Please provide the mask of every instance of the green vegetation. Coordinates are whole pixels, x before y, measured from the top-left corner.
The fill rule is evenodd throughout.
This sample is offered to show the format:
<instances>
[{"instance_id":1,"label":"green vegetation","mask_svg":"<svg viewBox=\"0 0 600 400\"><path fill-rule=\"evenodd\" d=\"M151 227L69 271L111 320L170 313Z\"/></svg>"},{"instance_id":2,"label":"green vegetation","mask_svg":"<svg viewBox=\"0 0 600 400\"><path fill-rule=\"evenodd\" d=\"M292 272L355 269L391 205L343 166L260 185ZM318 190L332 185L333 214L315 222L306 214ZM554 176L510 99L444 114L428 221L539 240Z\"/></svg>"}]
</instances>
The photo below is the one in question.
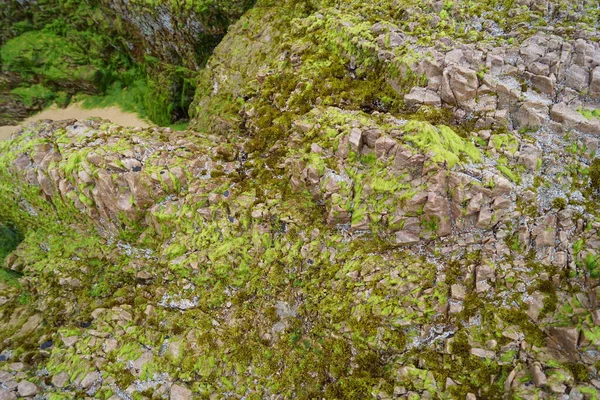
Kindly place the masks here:
<instances>
[{"instance_id":1,"label":"green vegetation","mask_svg":"<svg viewBox=\"0 0 600 400\"><path fill-rule=\"evenodd\" d=\"M417 148L426 153L431 151L434 155L431 160L438 162L445 163L450 167L461 161L465 161L480 162L482 157L480 150L473 144L460 137L450 127L442 125L437 127L424 122L412 120L406 124L405 129L408 134L404 136L404 139L414 144Z\"/></svg>"},{"instance_id":2,"label":"green vegetation","mask_svg":"<svg viewBox=\"0 0 600 400\"><path fill-rule=\"evenodd\" d=\"M18 244L21 240L20 235L12 229L7 226L0 223L0 267L4 260L8 255L11 252L16 248Z\"/></svg>"},{"instance_id":3,"label":"green vegetation","mask_svg":"<svg viewBox=\"0 0 600 400\"><path fill-rule=\"evenodd\" d=\"M594 118L600 119L600 109L579 109L579 112L585 117L589 120L593 119Z\"/></svg>"},{"instance_id":4,"label":"green vegetation","mask_svg":"<svg viewBox=\"0 0 600 400\"><path fill-rule=\"evenodd\" d=\"M591 165L589 169L590 185L592 190L596 192L600 192L600 158L594 158Z\"/></svg>"}]
</instances>

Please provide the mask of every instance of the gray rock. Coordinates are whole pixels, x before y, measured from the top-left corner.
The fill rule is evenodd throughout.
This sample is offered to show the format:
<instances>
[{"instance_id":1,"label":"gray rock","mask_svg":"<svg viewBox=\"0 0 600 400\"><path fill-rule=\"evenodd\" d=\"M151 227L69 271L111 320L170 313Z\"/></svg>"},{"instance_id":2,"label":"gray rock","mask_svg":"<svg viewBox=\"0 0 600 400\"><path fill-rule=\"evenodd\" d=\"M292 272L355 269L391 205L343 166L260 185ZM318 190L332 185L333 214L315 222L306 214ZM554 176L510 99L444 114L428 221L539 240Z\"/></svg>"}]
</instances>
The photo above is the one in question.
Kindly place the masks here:
<instances>
[{"instance_id":1,"label":"gray rock","mask_svg":"<svg viewBox=\"0 0 600 400\"><path fill-rule=\"evenodd\" d=\"M475 356L483 358L494 359L495 357L495 352L490 350L486 350L481 348L472 348L471 350L471 354L475 355Z\"/></svg>"},{"instance_id":2,"label":"gray rock","mask_svg":"<svg viewBox=\"0 0 600 400\"><path fill-rule=\"evenodd\" d=\"M88 389L101 379L101 377L100 373L96 371L92 371L92 372L87 373L83 379L80 383L81 387L85 389Z\"/></svg>"},{"instance_id":3,"label":"gray rock","mask_svg":"<svg viewBox=\"0 0 600 400\"><path fill-rule=\"evenodd\" d=\"M553 73L549 76L539 75L532 75L530 78L533 87L542 93L549 96L553 96L555 91L556 83L556 78Z\"/></svg>"},{"instance_id":4,"label":"gray rock","mask_svg":"<svg viewBox=\"0 0 600 400\"><path fill-rule=\"evenodd\" d=\"M432 106L441 107L441 99L437 93L431 90L425 88L417 87L413 87L409 93L404 96L406 104L410 107L414 107L420 105L425 105Z\"/></svg>"},{"instance_id":5,"label":"gray rock","mask_svg":"<svg viewBox=\"0 0 600 400\"><path fill-rule=\"evenodd\" d=\"M395 240L396 244L405 246L408 245L418 244L420 240L420 239L418 235L412 232L407 231L403 230L405 231L400 231L396 232L396 236Z\"/></svg>"},{"instance_id":6,"label":"gray rock","mask_svg":"<svg viewBox=\"0 0 600 400\"><path fill-rule=\"evenodd\" d=\"M363 144L363 134L361 130L357 128L352 128L350 132L349 141L350 146L352 151L359 153L362 148Z\"/></svg>"},{"instance_id":7,"label":"gray rock","mask_svg":"<svg viewBox=\"0 0 600 400\"><path fill-rule=\"evenodd\" d=\"M447 103L455 105L464 106L476 97L478 85L478 79L476 71L462 66L453 65L444 70L442 84L442 99Z\"/></svg>"},{"instance_id":8,"label":"gray rock","mask_svg":"<svg viewBox=\"0 0 600 400\"><path fill-rule=\"evenodd\" d=\"M600 99L600 66L594 69L591 75L591 80L589 90L589 96L594 99Z\"/></svg>"},{"instance_id":9,"label":"gray rock","mask_svg":"<svg viewBox=\"0 0 600 400\"><path fill-rule=\"evenodd\" d=\"M192 391L182 386L175 384L171 387L170 398L170 400L191 400L192 398Z\"/></svg>"},{"instance_id":10,"label":"gray rock","mask_svg":"<svg viewBox=\"0 0 600 400\"><path fill-rule=\"evenodd\" d=\"M434 218L437 223L437 235L441 237L450 235L452 233L451 228L451 224L449 212L448 200L445 197L431 191L428 195L427 201L423 209L425 215L430 218Z\"/></svg>"},{"instance_id":11,"label":"gray rock","mask_svg":"<svg viewBox=\"0 0 600 400\"><path fill-rule=\"evenodd\" d=\"M548 342L549 347L561 347L570 352L575 353L577 350L578 341L579 337L579 332L577 328L571 327L551 327L549 330L549 335Z\"/></svg>"},{"instance_id":12,"label":"gray rock","mask_svg":"<svg viewBox=\"0 0 600 400\"><path fill-rule=\"evenodd\" d=\"M464 300L466 297L466 287L463 285L458 284L455 284L451 285L451 295L452 299L459 300Z\"/></svg>"},{"instance_id":13,"label":"gray rock","mask_svg":"<svg viewBox=\"0 0 600 400\"><path fill-rule=\"evenodd\" d=\"M584 133L593 134L600 134L600 121L596 120L588 120L577 111L571 108L564 103L558 103L552 107L550 114L552 119L563 124L564 128L571 129L576 129Z\"/></svg>"},{"instance_id":14,"label":"gray rock","mask_svg":"<svg viewBox=\"0 0 600 400\"><path fill-rule=\"evenodd\" d=\"M574 90L581 91L588 88L589 80L589 73L583 68L577 65L572 65L566 72L567 77L565 83L569 87L573 88Z\"/></svg>"},{"instance_id":15,"label":"gray rock","mask_svg":"<svg viewBox=\"0 0 600 400\"><path fill-rule=\"evenodd\" d=\"M68 384L69 380L69 375L65 372L61 372L53 377L51 383L52 381L52 385L58 388L62 388L66 386Z\"/></svg>"},{"instance_id":16,"label":"gray rock","mask_svg":"<svg viewBox=\"0 0 600 400\"><path fill-rule=\"evenodd\" d=\"M539 315L544 306L543 302L544 298L544 295L538 292L534 292L527 298L526 298L524 302L529 305L527 313L530 318L534 321L538 321Z\"/></svg>"},{"instance_id":17,"label":"gray rock","mask_svg":"<svg viewBox=\"0 0 600 400\"><path fill-rule=\"evenodd\" d=\"M376 154L379 159L383 159L387 157L392 153L394 148L396 145L396 141L389 136L380 136L376 141L375 146L375 150Z\"/></svg>"},{"instance_id":18,"label":"gray rock","mask_svg":"<svg viewBox=\"0 0 600 400\"><path fill-rule=\"evenodd\" d=\"M539 247L554 246L555 244L556 237L556 233L554 229L550 228L549 229L545 229L541 232L540 232L536 238L536 245L539 249Z\"/></svg>"},{"instance_id":19,"label":"gray rock","mask_svg":"<svg viewBox=\"0 0 600 400\"><path fill-rule=\"evenodd\" d=\"M17 397L14 392L8 390L3 388L0 388L0 400L17 400Z\"/></svg>"},{"instance_id":20,"label":"gray rock","mask_svg":"<svg viewBox=\"0 0 600 400\"><path fill-rule=\"evenodd\" d=\"M25 397L31 397L36 395L40 393L40 389L34 384L28 381L21 381L18 385L17 390L20 396Z\"/></svg>"},{"instance_id":21,"label":"gray rock","mask_svg":"<svg viewBox=\"0 0 600 400\"><path fill-rule=\"evenodd\" d=\"M548 117L549 109L548 111L548 106L542 103L531 101L526 101L521 106L516 114L515 122L516 122L518 127L523 127L538 128L544 125Z\"/></svg>"},{"instance_id":22,"label":"gray rock","mask_svg":"<svg viewBox=\"0 0 600 400\"><path fill-rule=\"evenodd\" d=\"M535 385L538 387L543 387L547 385L547 378L543 371L543 370L539 362L534 362L530 368L530 372Z\"/></svg>"}]
</instances>

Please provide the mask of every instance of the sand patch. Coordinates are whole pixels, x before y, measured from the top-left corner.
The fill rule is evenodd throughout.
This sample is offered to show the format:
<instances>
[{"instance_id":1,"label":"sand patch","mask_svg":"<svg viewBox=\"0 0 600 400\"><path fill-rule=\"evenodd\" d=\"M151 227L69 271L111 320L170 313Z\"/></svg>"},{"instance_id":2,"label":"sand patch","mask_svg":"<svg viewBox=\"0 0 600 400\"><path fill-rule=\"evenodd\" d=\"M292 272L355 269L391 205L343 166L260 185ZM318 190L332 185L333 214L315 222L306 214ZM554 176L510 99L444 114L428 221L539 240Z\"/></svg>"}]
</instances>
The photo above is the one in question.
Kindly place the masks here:
<instances>
[{"instance_id":1,"label":"sand patch","mask_svg":"<svg viewBox=\"0 0 600 400\"><path fill-rule=\"evenodd\" d=\"M22 125L26 125L32 122L45 119L55 120L76 119L81 120L93 117L99 117L110 121L116 124L124 126L142 127L143 128L150 126L148 122L141 119L135 114L126 112L115 106L106 108L88 109L81 108L79 104L73 104L65 108L59 108L54 106L30 117L17 126L0 126L0 140L8 139L12 133L16 132Z\"/></svg>"}]
</instances>

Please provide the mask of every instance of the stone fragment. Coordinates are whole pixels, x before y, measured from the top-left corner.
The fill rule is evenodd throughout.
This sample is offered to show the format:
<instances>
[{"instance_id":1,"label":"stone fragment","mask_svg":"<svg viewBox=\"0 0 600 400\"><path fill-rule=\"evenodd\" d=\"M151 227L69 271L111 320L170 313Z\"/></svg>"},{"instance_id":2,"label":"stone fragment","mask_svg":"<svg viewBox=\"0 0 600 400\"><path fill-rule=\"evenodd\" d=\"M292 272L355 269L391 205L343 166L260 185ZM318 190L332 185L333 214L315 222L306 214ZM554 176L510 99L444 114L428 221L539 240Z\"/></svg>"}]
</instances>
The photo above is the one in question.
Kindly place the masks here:
<instances>
[{"instance_id":1,"label":"stone fragment","mask_svg":"<svg viewBox=\"0 0 600 400\"><path fill-rule=\"evenodd\" d=\"M536 238L536 245L538 248L543 247L553 246L555 245L556 235L555 229L551 228L547 228L540 232Z\"/></svg>"},{"instance_id":2,"label":"stone fragment","mask_svg":"<svg viewBox=\"0 0 600 400\"><path fill-rule=\"evenodd\" d=\"M564 103L558 103L551 108L550 115L553 120L563 124L563 129L575 129L587 134L600 134L600 122L596 119L588 120L581 114L577 111L571 108Z\"/></svg>"},{"instance_id":3,"label":"stone fragment","mask_svg":"<svg viewBox=\"0 0 600 400\"><path fill-rule=\"evenodd\" d=\"M593 71L591 75L591 80L589 88L589 96L593 99L600 99L600 65L593 70Z\"/></svg>"},{"instance_id":4,"label":"stone fragment","mask_svg":"<svg viewBox=\"0 0 600 400\"><path fill-rule=\"evenodd\" d=\"M543 126L548 118L548 106L542 103L531 101L525 101L521 106L516 114L515 120L518 126L518 127L537 128Z\"/></svg>"},{"instance_id":5,"label":"stone fragment","mask_svg":"<svg viewBox=\"0 0 600 400\"><path fill-rule=\"evenodd\" d=\"M570 352L575 353L577 349L579 334L578 329L573 327L551 327L549 330L548 347L554 347L559 346Z\"/></svg>"},{"instance_id":6,"label":"stone fragment","mask_svg":"<svg viewBox=\"0 0 600 400\"><path fill-rule=\"evenodd\" d=\"M433 192L429 192L423 211L426 216L434 219L437 225L437 235L441 237L450 235L452 233L448 201L445 197Z\"/></svg>"},{"instance_id":7,"label":"stone fragment","mask_svg":"<svg viewBox=\"0 0 600 400\"><path fill-rule=\"evenodd\" d=\"M527 313L530 318L534 321L538 321L540 313L544 306L543 302L544 298L544 295L538 292L534 292L528 297L524 301L529 307Z\"/></svg>"},{"instance_id":8,"label":"stone fragment","mask_svg":"<svg viewBox=\"0 0 600 400\"><path fill-rule=\"evenodd\" d=\"M26 336L30 334L37 329L37 328L41 323L43 318L39 315L37 314L30 317L21 328L18 333L17 336L22 337L22 336Z\"/></svg>"},{"instance_id":9,"label":"stone fragment","mask_svg":"<svg viewBox=\"0 0 600 400\"><path fill-rule=\"evenodd\" d=\"M444 70L442 84L442 99L447 103L460 106L463 106L476 97L478 85L478 79L476 71L462 66L453 65Z\"/></svg>"},{"instance_id":10,"label":"stone fragment","mask_svg":"<svg viewBox=\"0 0 600 400\"><path fill-rule=\"evenodd\" d=\"M17 397L15 393L4 388L0 388L0 400L17 400Z\"/></svg>"},{"instance_id":11,"label":"stone fragment","mask_svg":"<svg viewBox=\"0 0 600 400\"><path fill-rule=\"evenodd\" d=\"M192 391L182 386L175 384L171 387L170 396L170 400L191 400L192 398Z\"/></svg>"},{"instance_id":12,"label":"stone fragment","mask_svg":"<svg viewBox=\"0 0 600 400\"><path fill-rule=\"evenodd\" d=\"M40 393L40 389L34 384L28 381L23 381L19 382L17 389L18 392L20 396L25 397L31 397L36 395Z\"/></svg>"},{"instance_id":13,"label":"stone fragment","mask_svg":"<svg viewBox=\"0 0 600 400\"><path fill-rule=\"evenodd\" d=\"M425 88L419 87L413 87L409 93L405 95L405 99L406 105L410 107L414 107L420 105L425 105L432 106L441 107L441 99L437 93L431 90Z\"/></svg>"},{"instance_id":14,"label":"stone fragment","mask_svg":"<svg viewBox=\"0 0 600 400\"><path fill-rule=\"evenodd\" d=\"M392 153L394 148L396 145L396 141L389 136L380 136L376 141L375 146L375 150L377 158L382 159L386 158Z\"/></svg>"},{"instance_id":15,"label":"stone fragment","mask_svg":"<svg viewBox=\"0 0 600 400\"><path fill-rule=\"evenodd\" d=\"M420 240L419 236L415 233L404 230L396 232L396 236L395 240L396 244L403 246L418 244Z\"/></svg>"},{"instance_id":16,"label":"stone fragment","mask_svg":"<svg viewBox=\"0 0 600 400\"><path fill-rule=\"evenodd\" d=\"M466 297L466 287L463 285L458 284L454 284L452 285L451 286L451 297L456 300L464 300Z\"/></svg>"},{"instance_id":17,"label":"stone fragment","mask_svg":"<svg viewBox=\"0 0 600 400\"><path fill-rule=\"evenodd\" d=\"M531 365L530 370L530 372L535 385L538 387L543 387L547 385L547 378L543 371L543 370L539 362L535 362Z\"/></svg>"},{"instance_id":18,"label":"stone fragment","mask_svg":"<svg viewBox=\"0 0 600 400\"><path fill-rule=\"evenodd\" d=\"M52 377L51 381L53 386L58 387L56 388L61 388L65 387L68 383L70 379L69 380L69 376L66 372L62 372Z\"/></svg>"},{"instance_id":19,"label":"stone fragment","mask_svg":"<svg viewBox=\"0 0 600 400\"><path fill-rule=\"evenodd\" d=\"M80 383L80 386L85 389L89 389L93 385L100 380L101 376L99 372L95 371L90 371L92 372L87 373L83 379Z\"/></svg>"},{"instance_id":20,"label":"stone fragment","mask_svg":"<svg viewBox=\"0 0 600 400\"><path fill-rule=\"evenodd\" d=\"M349 141L350 146L352 151L359 153L362 148L363 144L363 134L361 130L357 128L352 128L350 132Z\"/></svg>"},{"instance_id":21,"label":"stone fragment","mask_svg":"<svg viewBox=\"0 0 600 400\"><path fill-rule=\"evenodd\" d=\"M495 357L495 352L493 351L480 348L472 348L471 350L471 354L475 355L475 356L483 358L494 359Z\"/></svg>"},{"instance_id":22,"label":"stone fragment","mask_svg":"<svg viewBox=\"0 0 600 400\"><path fill-rule=\"evenodd\" d=\"M588 88L589 80L589 73L583 68L579 66L574 64L567 70L566 75L567 77L565 82L566 86L570 87L577 91L581 91Z\"/></svg>"}]
</instances>

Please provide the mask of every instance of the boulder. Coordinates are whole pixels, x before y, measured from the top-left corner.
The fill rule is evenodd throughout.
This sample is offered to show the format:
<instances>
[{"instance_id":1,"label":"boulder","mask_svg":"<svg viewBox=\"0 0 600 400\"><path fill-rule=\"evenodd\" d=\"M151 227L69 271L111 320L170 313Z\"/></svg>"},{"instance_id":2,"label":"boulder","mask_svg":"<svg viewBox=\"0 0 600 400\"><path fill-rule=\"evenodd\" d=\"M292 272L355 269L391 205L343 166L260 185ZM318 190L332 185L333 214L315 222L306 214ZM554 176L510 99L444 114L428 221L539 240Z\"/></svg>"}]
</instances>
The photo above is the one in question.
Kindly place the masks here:
<instances>
[{"instance_id":1,"label":"boulder","mask_svg":"<svg viewBox=\"0 0 600 400\"><path fill-rule=\"evenodd\" d=\"M548 118L549 109L547 105L543 103L532 101L526 101L521 106L515 116L515 120L517 127L536 128L543 126Z\"/></svg>"},{"instance_id":2,"label":"boulder","mask_svg":"<svg viewBox=\"0 0 600 400\"><path fill-rule=\"evenodd\" d=\"M97 382L101 379L101 376L99 372L95 371L90 371L92 372L87 373L80 383L81 388L86 389L86 390L90 388Z\"/></svg>"},{"instance_id":3,"label":"boulder","mask_svg":"<svg viewBox=\"0 0 600 400\"><path fill-rule=\"evenodd\" d=\"M552 327L549 329L548 346L554 348L561 348L568 351L572 353L576 353L577 349L578 342L579 336L579 332L577 328L573 327Z\"/></svg>"},{"instance_id":4,"label":"boulder","mask_svg":"<svg viewBox=\"0 0 600 400\"><path fill-rule=\"evenodd\" d=\"M389 136L380 136L376 141L375 146L375 150L377 158L382 159L387 158L393 151L393 150L396 145L396 141Z\"/></svg>"},{"instance_id":5,"label":"boulder","mask_svg":"<svg viewBox=\"0 0 600 400\"><path fill-rule=\"evenodd\" d=\"M556 85L556 78L553 73L549 76L539 75L535 75L529 76L533 87L543 94L550 96L554 96L555 89Z\"/></svg>"},{"instance_id":6,"label":"boulder","mask_svg":"<svg viewBox=\"0 0 600 400\"><path fill-rule=\"evenodd\" d=\"M437 235L441 237L446 236L451 234L451 224L449 212L449 206L447 198L434 192L429 192L423 211L425 216L436 219L437 224Z\"/></svg>"},{"instance_id":7,"label":"boulder","mask_svg":"<svg viewBox=\"0 0 600 400\"><path fill-rule=\"evenodd\" d=\"M542 387L546 386L548 382L546 376L543 371L541 364L539 362L535 362L531 365L530 370L530 372L535 385L538 387Z\"/></svg>"}]
</instances>

